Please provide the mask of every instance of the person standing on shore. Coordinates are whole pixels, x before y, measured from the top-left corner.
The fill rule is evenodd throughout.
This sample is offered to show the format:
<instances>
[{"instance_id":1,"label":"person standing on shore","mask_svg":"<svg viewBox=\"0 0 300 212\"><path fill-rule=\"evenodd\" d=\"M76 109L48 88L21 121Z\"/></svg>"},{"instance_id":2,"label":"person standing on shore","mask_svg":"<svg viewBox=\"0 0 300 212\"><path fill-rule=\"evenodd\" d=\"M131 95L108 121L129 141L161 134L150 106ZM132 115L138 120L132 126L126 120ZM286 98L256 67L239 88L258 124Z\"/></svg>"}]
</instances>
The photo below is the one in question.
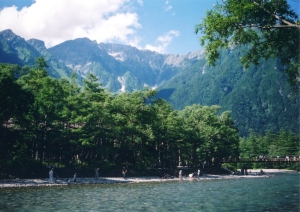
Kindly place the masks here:
<instances>
[{"instance_id":1,"label":"person standing on shore","mask_svg":"<svg viewBox=\"0 0 300 212\"><path fill-rule=\"evenodd\" d=\"M179 179L182 180L182 170L180 170L179 173Z\"/></svg>"},{"instance_id":2,"label":"person standing on shore","mask_svg":"<svg viewBox=\"0 0 300 212\"><path fill-rule=\"evenodd\" d=\"M189 175L189 176L192 180L194 178L196 173L194 172L190 174Z\"/></svg>"},{"instance_id":3,"label":"person standing on shore","mask_svg":"<svg viewBox=\"0 0 300 212\"><path fill-rule=\"evenodd\" d=\"M53 183L53 169L54 168L50 169L49 174L49 182L52 183Z\"/></svg>"},{"instance_id":4,"label":"person standing on shore","mask_svg":"<svg viewBox=\"0 0 300 212\"><path fill-rule=\"evenodd\" d=\"M99 169L98 167L95 171L95 177L97 181L99 178Z\"/></svg>"},{"instance_id":5,"label":"person standing on shore","mask_svg":"<svg viewBox=\"0 0 300 212\"><path fill-rule=\"evenodd\" d=\"M125 167L123 167L122 172L123 177L125 178L126 174L127 171Z\"/></svg>"},{"instance_id":6,"label":"person standing on shore","mask_svg":"<svg viewBox=\"0 0 300 212\"><path fill-rule=\"evenodd\" d=\"M75 173L73 178L73 182L76 182L76 173Z\"/></svg>"}]
</instances>

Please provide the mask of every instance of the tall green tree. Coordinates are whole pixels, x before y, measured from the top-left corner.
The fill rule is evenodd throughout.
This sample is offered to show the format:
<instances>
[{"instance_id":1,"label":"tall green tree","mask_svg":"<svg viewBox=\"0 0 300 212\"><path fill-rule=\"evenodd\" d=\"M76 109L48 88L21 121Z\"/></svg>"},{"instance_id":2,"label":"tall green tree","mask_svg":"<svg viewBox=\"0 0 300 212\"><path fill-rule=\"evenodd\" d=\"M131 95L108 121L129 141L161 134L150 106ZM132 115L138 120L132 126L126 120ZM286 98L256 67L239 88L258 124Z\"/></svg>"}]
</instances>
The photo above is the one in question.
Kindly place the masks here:
<instances>
[{"instance_id":1,"label":"tall green tree","mask_svg":"<svg viewBox=\"0 0 300 212\"><path fill-rule=\"evenodd\" d=\"M51 134L53 136L57 135L52 130L56 128L56 124L59 119L58 114L62 110L61 93L62 89L61 89L57 79L52 78L48 76L47 70L40 67L30 69L29 72L18 79L18 83L21 85L24 90L31 93L33 97L33 103L30 108L29 112L26 115L26 119L30 120L30 124L26 127L27 132L32 132L32 140L34 148L33 148L36 153L35 156L36 160L45 160L47 156L45 155L51 151L49 148L51 145Z\"/></svg>"},{"instance_id":2,"label":"tall green tree","mask_svg":"<svg viewBox=\"0 0 300 212\"><path fill-rule=\"evenodd\" d=\"M155 158L154 162L158 165L164 167L176 167L181 160L181 156L184 151L185 146L183 140L184 135L183 128L183 124L184 126L183 120L181 116L179 116L178 112L173 110L173 109L169 103L162 99L157 99L154 104L155 114L155 118L152 123L152 132L153 136L152 140L153 144L152 145L155 150L154 153Z\"/></svg>"},{"instance_id":3,"label":"tall green tree","mask_svg":"<svg viewBox=\"0 0 300 212\"><path fill-rule=\"evenodd\" d=\"M111 109L112 116L114 123L113 132L115 140L115 145L117 151L115 155L116 161L117 163L124 162L127 160L132 162L136 167L142 166L144 165L145 155L147 151L149 144L149 137L151 136L151 132L150 125L153 119L154 119L152 103L152 98L156 93L156 91L148 90L143 91L137 91L132 93L123 93L114 97L111 103L112 111Z\"/></svg>"},{"instance_id":4,"label":"tall green tree","mask_svg":"<svg viewBox=\"0 0 300 212\"><path fill-rule=\"evenodd\" d=\"M22 115L27 112L29 104L31 103L31 97L30 93L26 93L17 82L17 78L21 71L20 67L16 65L6 64L0 64L0 125L1 127L5 125L4 122L5 122L12 118L16 121L21 119Z\"/></svg>"},{"instance_id":5,"label":"tall green tree","mask_svg":"<svg viewBox=\"0 0 300 212\"><path fill-rule=\"evenodd\" d=\"M300 22L296 12L291 9L286 0L225 0L216 4L212 9L208 11L206 16L200 24L196 25L195 30L196 33L204 33L200 39L200 43L205 46L206 51L209 64L213 65L219 56L219 50L222 48L234 48L245 45L248 47L241 57L241 63L247 68L252 63L259 64L261 58L269 59L272 56L280 59L281 64L285 67L285 71L289 78L290 85L299 85L300 49L299 32L300 34Z\"/></svg>"},{"instance_id":6,"label":"tall green tree","mask_svg":"<svg viewBox=\"0 0 300 212\"><path fill-rule=\"evenodd\" d=\"M189 148L189 156L188 161L191 161L191 165L195 167L199 162L201 160L199 159L204 160L205 158L199 154L205 152L205 148L204 145L206 140L204 136L204 128L208 126L203 122L203 118L204 114L203 107L200 105L194 105L184 108L181 112L180 110L180 114L183 118L184 122L184 132L185 130L184 137L185 143L187 143ZM197 151L198 149L198 153L197 155Z\"/></svg>"},{"instance_id":7,"label":"tall green tree","mask_svg":"<svg viewBox=\"0 0 300 212\"><path fill-rule=\"evenodd\" d=\"M191 160L194 167L200 159L204 159L211 164L213 158L215 164L219 164L217 163L224 158L232 157L234 158L238 156L238 142L239 144L238 130L236 129L228 111L223 112L219 117L217 114L218 110L220 110L220 106L210 106L212 107L197 105L193 105L185 108L181 113L184 118L186 127L189 133L188 141L191 145ZM205 158L201 157L201 153L205 153ZM197 150L198 152L198 157L197 154Z\"/></svg>"},{"instance_id":8,"label":"tall green tree","mask_svg":"<svg viewBox=\"0 0 300 212\"><path fill-rule=\"evenodd\" d=\"M25 163L28 158L26 155L30 149L30 145L23 140L19 132L25 130L29 122L25 118L26 114L27 114L32 103L32 96L30 92L27 92L22 89L22 86L17 83L17 77L20 75L21 69L18 65L0 64L0 166L5 166L12 163L17 162ZM27 133L24 131L23 135Z\"/></svg>"},{"instance_id":9,"label":"tall green tree","mask_svg":"<svg viewBox=\"0 0 300 212\"><path fill-rule=\"evenodd\" d=\"M84 81L83 92L79 95L82 100L82 104L79 117L78 115L78 120L82 125L82 127L79 127L77 131L80 135L78 140L81 146L79 155L81 156L81 160L85 160L89 165L92 159L101 153L100 144L105 138L107 122L109 114L108 113L108 109L105 105L106 99L108 95L101 86L96 76L90 73Z\"/></svg>"}]
</instances>

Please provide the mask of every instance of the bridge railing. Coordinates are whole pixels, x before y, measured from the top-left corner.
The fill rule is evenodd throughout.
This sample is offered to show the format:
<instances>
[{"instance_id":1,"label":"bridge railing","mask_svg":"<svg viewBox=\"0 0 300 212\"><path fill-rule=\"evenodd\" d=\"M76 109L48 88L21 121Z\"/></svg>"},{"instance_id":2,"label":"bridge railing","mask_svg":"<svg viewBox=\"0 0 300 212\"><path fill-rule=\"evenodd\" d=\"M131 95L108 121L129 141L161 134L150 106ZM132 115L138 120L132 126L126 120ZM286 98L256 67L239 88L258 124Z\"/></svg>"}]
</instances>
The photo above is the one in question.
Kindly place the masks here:
<instances>
[{"instance_id":1,"label":"bridge railing","mask_svg":"<svg viewBox=\"0 0 300 212\"><path fill-rule=\"evenodd\" d=\"M273 157L266 157L262 158L235 158L223 159L222 162L265 162L269 161L274 162L294 162L299 161L300 163L300 158L298 157L281 158Z\"/></svg>"}]
</instances>

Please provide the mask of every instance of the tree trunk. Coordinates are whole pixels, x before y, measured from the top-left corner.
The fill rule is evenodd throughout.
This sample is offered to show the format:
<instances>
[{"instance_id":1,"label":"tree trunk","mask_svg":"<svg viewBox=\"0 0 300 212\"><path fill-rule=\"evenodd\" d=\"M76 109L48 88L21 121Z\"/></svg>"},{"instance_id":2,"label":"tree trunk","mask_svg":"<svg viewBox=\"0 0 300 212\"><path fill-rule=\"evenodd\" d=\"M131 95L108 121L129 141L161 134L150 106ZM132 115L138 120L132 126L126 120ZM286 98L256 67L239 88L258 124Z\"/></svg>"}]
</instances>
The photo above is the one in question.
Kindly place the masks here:
<instances>
[{"instance_id":1,"label":"tree trunk","mask_svg":"<svg viewBox=\"0 0 300 212\"><path fill-rule=\"evenodd\" d=\"M43 157L43 162L45 162L46 156L46 146L47 132L47 119L46 121L47 117L47 114L44 114L45 121L44 122L44 129L43 134L44 132L43 139L43 155L42 153Z\"/></svg>"}]
</instances>

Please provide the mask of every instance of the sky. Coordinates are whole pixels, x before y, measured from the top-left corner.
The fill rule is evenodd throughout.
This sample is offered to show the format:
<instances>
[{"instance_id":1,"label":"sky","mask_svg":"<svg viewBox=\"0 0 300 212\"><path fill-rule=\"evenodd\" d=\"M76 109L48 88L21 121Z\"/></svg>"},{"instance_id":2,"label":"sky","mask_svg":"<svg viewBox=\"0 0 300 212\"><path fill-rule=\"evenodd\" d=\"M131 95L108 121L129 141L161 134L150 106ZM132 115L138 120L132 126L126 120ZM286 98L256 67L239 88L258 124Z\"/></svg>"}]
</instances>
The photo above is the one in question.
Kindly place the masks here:
<instances>
[{"instance_id":1,"label":"sky","mask_svg":"<svg viewBox=\"0 0 300 212\"><path fill-rule=\"evenodd\" d=\"M36 38L44 41L47 48L54 46L67 40L71 40L82 37L87 37L98 42L111 43L116 43L134 46L140 49L147 49L161 53L172 54L185 54L203 49L199 43L198 36L194 32L195 25L199 23L200 19L205 17L205 11L211 8L216 0L106 0L71 0L0 0L0 31L7 29L11 29L14 33L26 39Z\"/></svg>"},{"instance_id":2,"label":"sky","mask_svg":"<svg viewBox=\"0 0 300 212\"><path fill-rule=\"evenodd\" d=\"M78 38L86 37L99 43L115 43L134 46L140 49L147 49L165 54L185 54L203 49L200 45L198 37L201 36L194 33L195 26L205 17L206 11L212 9L217 0L0 0L0 31L10 29L16 34L27 40L33 38L39 39L44 41L47 48L54 46L68 40L72 40ZM299 0L289 0L298 7L299 5Z\"/></svg>"}]
</instances>

